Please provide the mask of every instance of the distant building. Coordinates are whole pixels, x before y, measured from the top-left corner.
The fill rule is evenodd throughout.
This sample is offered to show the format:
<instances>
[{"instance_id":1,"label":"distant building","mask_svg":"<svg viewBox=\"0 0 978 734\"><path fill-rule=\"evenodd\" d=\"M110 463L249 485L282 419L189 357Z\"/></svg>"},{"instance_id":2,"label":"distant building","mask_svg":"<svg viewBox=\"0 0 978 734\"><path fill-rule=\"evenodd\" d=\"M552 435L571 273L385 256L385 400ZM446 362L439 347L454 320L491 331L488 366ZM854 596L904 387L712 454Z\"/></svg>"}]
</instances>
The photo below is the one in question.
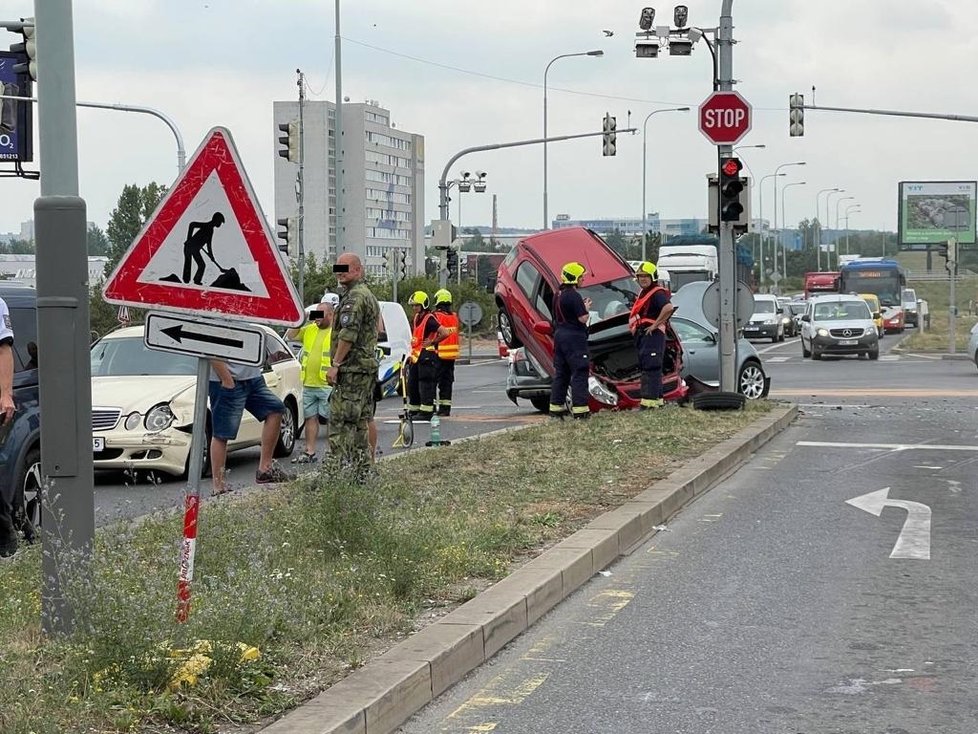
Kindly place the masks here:
<instances>
[{"instance_id":1,"label":"distant building","mask_svg":"<svg viewBox=\"0 0 978 734\"><path fill-rule=\"evenodd\" d=\"M552 228L557 229L582 226L602 235L612 234L616 231L625 236L641 236L643 223L642 218L610 218L579 220L572 219L566 214L559 214L552 223ZM650 213L645 221L649 231L661 234L664 240L674 236L700 234L707 225L707 220L696 218L662 219L658 213Z\"/></svg>"},{"instance_id":2,"label":"distant building","mask_svg":"<svg viewBox=\"0 0 978 734\"><path fill-rule=\"evenodd\" d=\"M36 260L35 255L26 254L20 255L0 254L0 280L17 282L32 287L36 287ZM90 286L94 286L100 281L104 279L104 272L105 264L109 261L107 256L88 256L88 281Z\"/></svg>"},{"instance_id":3,"label":"distant building","mask_svg":"<svg viewBox=\"0 0 978 734\"><path fill-rule=\"evenodd\" d=\"M381 273L385 267L384 255L391 249L406 250L409 273L424 269L424 136L394 128L389 112L374 101L363 103L344 103L342 124L345 156L343 166L344 203L343 232L340 240L341 248L359 254L368 272ZM337 253L335 171L335 104L325 101L306 101L303 108L304 148L304 218L303 229L304 251L322 259L334 259ZM278 101L273 103L275 220L297 217L296 181L299 166L278 155L279 124L299 120L299 102ZM293 242L289 256L294 259L298 253Z\"/></svg>"}]
</instances>

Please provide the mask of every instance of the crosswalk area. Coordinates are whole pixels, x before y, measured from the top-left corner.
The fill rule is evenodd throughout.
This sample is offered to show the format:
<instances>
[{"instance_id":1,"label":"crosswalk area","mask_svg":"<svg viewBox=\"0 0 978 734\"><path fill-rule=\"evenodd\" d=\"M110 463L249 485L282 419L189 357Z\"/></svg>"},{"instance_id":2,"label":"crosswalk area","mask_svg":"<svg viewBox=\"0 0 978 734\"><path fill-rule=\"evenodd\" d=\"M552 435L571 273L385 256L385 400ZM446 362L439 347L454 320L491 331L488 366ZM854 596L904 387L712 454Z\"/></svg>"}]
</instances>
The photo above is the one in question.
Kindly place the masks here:
<instances>
[{"instance_id":1,"label":"crosswalk area","mask_svg":"<svg viewBox=\"0 0 978 734\"><path fill-rule=\"evenodd\" d=\"M919 363L934 361L932 357L926 355L904 354L884 354L879 357L879 362L896 362ZM762 354L762 361L766 364L792 362L802 362L816 364L816 362L807 358L803 358L800 354L778 355L766 355ZM829 355L828 359L833 358Z\"/></svg>"}]
</instances>

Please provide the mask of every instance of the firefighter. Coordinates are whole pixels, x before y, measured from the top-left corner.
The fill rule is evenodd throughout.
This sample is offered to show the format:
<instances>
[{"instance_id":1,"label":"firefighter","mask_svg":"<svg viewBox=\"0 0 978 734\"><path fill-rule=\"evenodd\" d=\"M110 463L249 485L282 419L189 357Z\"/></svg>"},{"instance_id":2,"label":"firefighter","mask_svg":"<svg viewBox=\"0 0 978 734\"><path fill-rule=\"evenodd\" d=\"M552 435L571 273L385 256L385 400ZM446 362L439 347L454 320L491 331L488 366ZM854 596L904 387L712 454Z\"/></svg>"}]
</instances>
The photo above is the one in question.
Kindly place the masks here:
<instances>
[{"instance_id":1,"label":"firefighter","mask_svg":"<svg viewBox=\"0 0 978 734\"><path fill-rule=\"evenodd\" d=\"M434 412L434 401L438 369L436 350L438 341L448 336L447 330L440 326L437 320L430 310L430 299L424 291L415 291L407 302L415 309L412 324L412 345L409 359L410 365L407 382L408 398L408 409L411 413L411 417L421 421L429 420Z\"/></svg>"},{"instance_id":2,"label":"firefighter","mask_svg":"<svg viewBox=\"0 0 978 734\"><path fill-rule=\"evenodd\" d=\"M591 413L588 404L588 380L590 368L587 325L591 303L591 298L582 298L577 289L586 271L585 267L577 262L570 262L563 266L561 273L561 286L553 301L554 328L554 380L552 385L549 409L551 417L562 418L566 415L565 403L569 384L571 392L571 414L574 419L587 419Z\"/></svg>"},{"instance_id":3,"label":"firefighter","mask_svg":"<svg viewBox=\"0 0 978 734\"><path fill-rule=\"evenodd\" d=\"M671 303L669 291L656 282L656 265L646 261L638 265L635 276L641 291L632 307L629 322L629 328L634 337L641 374L641 393L640 410L651 410L663 406L662 370L666 336L666 323L676 307Z\"/></svg>"},{"instance_id":4,"label":"firefighter","mask_svg":"<svg viewBox=\"0 0 978 734\"><path fill-rule=\"evenodd\" d=\"M448 335L437 342L436 353L438 360L437 393L436 404L438 416L450 416L452 404L453 385L455 377L455 364L460 352L459 335L459 323L457 315L452 311L452 294L446 289L440 289L434 293L434 315L441 327L447 329Z\"/></svg>"}]
</instances>

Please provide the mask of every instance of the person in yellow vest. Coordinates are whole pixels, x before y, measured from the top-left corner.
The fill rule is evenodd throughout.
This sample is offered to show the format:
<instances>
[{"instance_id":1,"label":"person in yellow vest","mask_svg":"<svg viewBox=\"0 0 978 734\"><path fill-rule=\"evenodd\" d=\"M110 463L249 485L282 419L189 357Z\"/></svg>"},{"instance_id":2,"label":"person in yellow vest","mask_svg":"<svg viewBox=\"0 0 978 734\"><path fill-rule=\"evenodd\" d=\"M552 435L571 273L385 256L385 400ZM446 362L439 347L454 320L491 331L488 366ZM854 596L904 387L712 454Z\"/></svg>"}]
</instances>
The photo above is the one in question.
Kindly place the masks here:
<instances>
[{"instance_id":1,"label":"person in yellow vest","mask_svg":"<svg viewBox=\"0 0 978 734\"><path fill-rule=\"evenodd\" d=\"M634 337L641 374L640 391L640 410L648 410L663 407L662 369L666 338L666 323L675 309L670 300L670 292L656 281L657 268L652 262L641 262L636 269L635 277L641 290L631 309L629 327Z\"/></svg>"},{"instance_id":2,"label":"person in yellow vest","mask_svg":"<svg viewBox=\"0 0 978 734\"><path fill-rule=\"evenodd\" d=\"M460 350L458 316L452 311L452 294L446 289L439 289L434 295L435 308L433 313L439 324L447 330L448 335L436 343L436 353L438 360L438 372L436 390L436 409L439 416L450 416L452 404L453 386L455 375L455 366Z\"/></svg>"},{"instance_id":3,"label":"person in yellow vest","mask_svg":"<svg viewBox=\"0 0 978 734\"><path fill-rule=\"evenodd\" d=\"M300 355L303 397L305 450L292 463L315 463L317 459L316 453L320 418L327 422L330 418L329 399L332 389L326 376L331 364L330 354L332 327L334 309L340 300L337 294L327 293L320 304L309 314L310 322L301 327L290 329L286 332L286 340L300 340L302 344Z\"/></svg>"},{"instance_id":4,"label":"person in yellow vest","mask_svg":"<svg viewBox=\"0 0 978 734\"><path fill-rule=\"evenodd\" d=\"M409 360L410 365L407 377L408 407L412 418L422 421L428 421L434 413L434 401L438 372L437 343L448 336L448 330L442 327L430 310L430 299L424 291L415 291L407 301L414 310L412 325L412 342Z\"/></svg>"}]
</instances>

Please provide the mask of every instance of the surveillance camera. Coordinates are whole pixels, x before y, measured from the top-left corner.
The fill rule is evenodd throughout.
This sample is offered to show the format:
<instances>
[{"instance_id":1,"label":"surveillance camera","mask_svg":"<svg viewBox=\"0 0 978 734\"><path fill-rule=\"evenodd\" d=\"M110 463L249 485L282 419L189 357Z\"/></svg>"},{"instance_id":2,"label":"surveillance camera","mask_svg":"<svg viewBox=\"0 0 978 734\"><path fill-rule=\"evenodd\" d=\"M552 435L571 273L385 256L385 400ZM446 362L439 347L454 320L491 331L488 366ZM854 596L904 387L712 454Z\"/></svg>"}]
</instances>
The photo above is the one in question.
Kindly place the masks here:
<instances>
[{"instance_id":1,"label":"surveillance camera","mask_svg":"<svg viewBox=\"0 0 978 734\"><path fill-rule=\"evenodd\" d=\"M478 178L482 179L486 177L486 172L480 170L476 170L475 174Z\"/></svg>"},{"instance_id":2,"label":"surveillance camera","mask_svg":"<svg viewBox=\"0 0 978 734\"><path fill-rule=\"evenodd\" d=\"M637 58L656 58L659 54L660 44L656 41L638 41L635 46L635 54Z\"/></svg>"},{"instance_id":3,"label":"surveillance camera","mask_svg":"<svg viewBox=\"0 0 978 734\"><path fill-rule=\"evenodd\" d=\"M671 39L669 45L669 54L672 56L690 56L692 51L693 43L690 39Z\"/></svg>"}]
</instances>

